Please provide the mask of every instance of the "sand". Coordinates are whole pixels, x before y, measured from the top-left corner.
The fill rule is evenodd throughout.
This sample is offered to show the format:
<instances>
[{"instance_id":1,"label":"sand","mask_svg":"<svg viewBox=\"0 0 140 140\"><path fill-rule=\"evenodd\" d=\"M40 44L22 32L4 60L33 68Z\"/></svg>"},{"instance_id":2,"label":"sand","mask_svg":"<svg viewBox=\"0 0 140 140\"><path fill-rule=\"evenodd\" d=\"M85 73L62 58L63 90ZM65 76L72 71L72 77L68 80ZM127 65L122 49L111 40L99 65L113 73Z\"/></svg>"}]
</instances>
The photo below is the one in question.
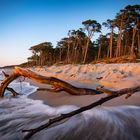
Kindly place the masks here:
<instances>
[{"instance_id":1,"label":"sand","mask_svg":"<svg viewBox=\"0 0 140 140\"><path fill-rule=\"evenodd\" d=\"M81 113L68 119L66 119L65 123L60 122L53 126L43 130L36 134L30 139L39 140L37 139L46 140L61 140L65 139L70 140L76 139L81 140L103 139L102 138L119 140L117 139L131 139L136 140L140 138L140 120L139 122L140 114L140 92L134 94L126 100L124 96L111 100L107 102L102 105ZM69 94L65 92L60 92L56 93L45 91L39 91L31 93L37 89L33 86L30 86L28 82L24 82L22 92L26 94L25 96L21 96L17 98L7 98L1 99L0 105L1 107L0 113L1 117L0 122L1 122L0 131L0 140L15 139L21 139L24 135L20 130L34 128L43 125L47 122L50 117L53 118L56 116L67 113L79 108L79 107L87 105L98 100L107 94L98 95L94 95L74 96ZM95 89L98 85L102 85L109 89L117 90L134 86L139 85L140 81L140 64L127 64L123 65L74 65L56 66L39 68L30 68L39 74L47 76L54 76L64 80L78 87L94 88ZM40 87L45 87L49 88L49 85L40 84L30 80L25 80L34 85ZM13 88L18 89L20 94L20 87L19 83L13 83ZM32 93L28 99L26 95L29 94ZM44 105L42 101L45 103Z\"/></svg>"},{"instance_id":2,"label":"sand","mask_svg":"<svg viewBox=\"0 0 140 140\"><path fill-rule=\"evenodd\" d=\"M74 85L79 87L94 88L94 89L99 85L103 85L109 89L118 90L120 89L132 87L138 85L140 81L140 65L139 63L135 64L131 63L133 64L110 64L84 65L74 65L58 66L44 67L42 68L38 67L30 69L42 75L47 76L53 76L64 80ZM28 97L37 100L43 100L44 104L48 104L51 106L72 105L74 105L80 107L87 105L96 101L103 97L107 96L106 94L98 95L89 95L77 96L71 95L65 92L58 92L56 93L48 91L37 91ZM125 95L114 99L103 104L102 106L112 106L129 105L133 105L140 106L140 92L138 92L127 99L125 99ZM48 85L41 84L30 80L28 80L30 83L38 87L51 87ZM101 80L98 80L97 77L102 77Z\"/></svg>"},{"instance_id":3,"label":"sand","mask_svg":"<svg viewBox=\"0 0 140 140\"><path fill-rule=\"evenodd\" d=\"M81 107L87 105L96 101L105 96L106 95L96 95L92 96L90 95L76 96L70 95L67 93L63 92L59 93L55 93L43 91L38 91L34 93L30 95L29 94L29 98L31 98L37 100L41 100L46 104L47 104L51 106L55 106L56 108L56 106L67 105L73 105ZM140 106L140 97L139 92L138 94L134 94L134 95L127 99L125 99L125 96L119 97L115 99L111 99L113 100L107 102L102 105L103 106L111 106L128 105L135 105Z\"/></svg>"}]
</instances>

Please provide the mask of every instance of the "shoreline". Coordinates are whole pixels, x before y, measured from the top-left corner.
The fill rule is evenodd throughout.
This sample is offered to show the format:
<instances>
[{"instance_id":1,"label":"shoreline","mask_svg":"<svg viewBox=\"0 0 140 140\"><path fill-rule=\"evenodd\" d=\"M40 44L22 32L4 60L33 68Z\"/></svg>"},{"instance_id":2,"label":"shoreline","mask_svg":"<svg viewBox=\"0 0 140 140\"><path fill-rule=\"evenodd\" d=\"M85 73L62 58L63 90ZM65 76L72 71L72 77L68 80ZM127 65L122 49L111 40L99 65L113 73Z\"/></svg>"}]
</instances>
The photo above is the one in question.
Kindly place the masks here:
<instances>
[{"instance_id":1,"label":"shoreline","mask_svg":"<svg viewBox=\"0 0 140 140\"><path fill-rule=\"evenodd\" d=\"M63 91L61 92L56 92L56 93L48 91L36 91L28 96L28 98L30 98L34 100L42 100L44 104L51 105L49 106L56 107L66 105L72 105L80 107L88 105L106 96L106 94L96 95L83 95L77 96L71 95ZM140 101L139 103L140 96L140 92L134 94L130 97L127 99L125 99L125 97L126 95L121 96L106 102L107 103L102 104L102 106L114 106L131 105L140 106ZM31 83L29 84L39 87L45 87L47 88L51 86L43 84L41 84L30 80L26 81Z\"/></svg>"},{"instance_id":2,"label":"shoreline","mask_svg":"<svg viewBox=\"0 0 140 140\"><path fill-rule=\"evenodd\" d=\"M98 96L100 95L94 95L94 98L92 95L88 95L78 96L69 95L66 93L47 93L43 91L38 91L34 93L33 93L27 97L30 98L34 100L42 100L44 104L46 104L50 106L55 107L66 105L72 105L76 106L81 107L88 105L100 99L106 95ZM115 99L110 100L100 106L118 106L129 105L140 106L139 97L139 96L132 95L134 96L129 98L130 99L125 99L125 96L119 97Z\"/></svg>"},{"instance_id":3,"label":"shoreline","mask_svg":"<svg viewBox=\"0 0 140 140\"><path fill-rule=\"evenodd\" d=\"M140 63L136 63L138 64L123 64L119 65L113 64L108 65L110 64L104 65L106 64L88 65L72 65L44 67L39 67L31 68L29 69L39 74L46 76L53 76L66 81L78 87L94 88L95 89L98 85L102 85L108 88L113 90L117 90L134 86L139 85L140 79ZM80 107L88 105L96 101L105 96L106 96L106 94L96 95L82 95L78 96L70 95L70 94L63 91L61 92L56 92L56 93L48 91L36 91L28 96L28 98L30 98L34 100L42 100L45 104L56 107L56 106L67 105L74 105ZM127 99L125 99L125 95L116 98L106 102L101 106L112 106L129 105L133 105L140 106L140 92L132 95L132 96ZM43 84L31 80L29 79L24 80L32 85L42 88L49 88L52 86ZM101 80L97 80L97 78L101 78Z\"/></svg>"}]
</instances>

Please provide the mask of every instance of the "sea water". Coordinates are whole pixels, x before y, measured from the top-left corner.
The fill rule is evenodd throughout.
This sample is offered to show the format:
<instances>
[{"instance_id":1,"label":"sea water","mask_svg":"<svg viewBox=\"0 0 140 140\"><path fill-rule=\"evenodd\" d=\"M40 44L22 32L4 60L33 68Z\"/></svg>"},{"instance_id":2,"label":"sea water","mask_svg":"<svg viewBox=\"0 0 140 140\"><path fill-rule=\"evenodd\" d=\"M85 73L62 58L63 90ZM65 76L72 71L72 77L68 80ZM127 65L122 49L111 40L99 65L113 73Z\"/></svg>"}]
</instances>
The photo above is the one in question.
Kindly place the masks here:
<instances>
[{"instance_id":1,"label":"sea water","mask_svg":"<svg viewBox=\"0 0 140 140\"><path fill-rule=\"evenodd\" d=\"M94 140L103 140L101 139L108 140L140 140L140 107L136 106L130 106L108 107L104 107L100 106L93 109L84 112L70 118L49 128L50 129L45 129L33 135L31 139L36 140ZM10 86L22 95L15 98L11 97L9 92L6 90L6 97L0 99L0 140L20 140L27 134L22 132L23 129L29 129L34 128L46 123L49 119L58 116L63 113L67 113L74 110L78 109L78 107L72 105L68 105L56 107L52 107L43 103L42 101L38 100L33 100L28 98L28 95L36 91L37 87L33 86L26 82L22 82L22 83L18 80L11 83ZM2 80L4 76L0 75L0 79Z\"/></svg>"}]
</instances>

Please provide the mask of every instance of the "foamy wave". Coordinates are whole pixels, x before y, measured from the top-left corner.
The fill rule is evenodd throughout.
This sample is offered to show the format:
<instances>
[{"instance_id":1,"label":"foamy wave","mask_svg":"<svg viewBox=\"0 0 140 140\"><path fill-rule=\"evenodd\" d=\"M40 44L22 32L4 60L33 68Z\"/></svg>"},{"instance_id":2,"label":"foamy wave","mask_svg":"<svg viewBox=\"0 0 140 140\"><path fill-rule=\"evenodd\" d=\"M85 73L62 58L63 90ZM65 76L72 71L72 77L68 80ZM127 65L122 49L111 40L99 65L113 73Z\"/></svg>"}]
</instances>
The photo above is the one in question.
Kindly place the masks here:
<instances>
[{"instance_id":1,"label":"foamy wave","mask_svg":"<svg viewBox=\"0 0 140 140\"><path fill-rule=\"evenodd\" d=\"M31 138L34 140L39 140L37 139L46 140L66 140L64 139L70 140L74 139L75 140L92 140L106 139L127 140L131 139L136 140L140 138L140 132L139 134L140 126L140 120L139 122L140 114L140 107L132 106L123 106L121 107L98 107L94 109L86 111L82 113L72 117L66 120L65 123L61 123L48 129L43 130ZM44 104L42 101L29 99L27 97L23 96L18 98L6 98L0 100L0 139L3 140L20 140L25 135L20 131L23 129L27 129L36 127L47 122L49 118L57 116L62 113L67 113L78 108L75 106L62 106L54 108Z\"/></svg>"},{"instance_id":2,"label":"foamy wave","mask_svg":"<svg viewBox=\"0 0 140 140\"><path fill-rule=\"evenodd\" d=\"M140 132L139 134L140 127L140 123L139 119L140 115L140 107L132 106L123 106L121 107L98 107L94 109L85 112L81 114L75 116L71 118L66 122L62 124L43 131L38 134L38 136L40 135L42 140L45 140L46 137L49 140L60 140L65 139L70 140L74 139L75 140L96 140L107 139L112 140L110 139L117 140L138 140L140 137ZM37 140L37 137L33 137L34 140Z\"/></svg>"},{"instance_id":3,"label":"foamy wave","mask_svg":"<svg viewBox=\"0 0 140 140\"><path fill-rule=\"evenodd\" d=\"M35 127L40 125L46 122L51 116L55 116L58 115L63 112L64 113L71 111L75 108L76 109L77 107L72 106L68 106L58 107L54 108L47 105L43 104L43 102L39 100L34 100L26 98L28 97L22 96L18 98L8 98L0 99L0 138L1 140L5 140L9 139L11 140L18 139L22 139L20 138L24 135L21 132L22 129L26 128Z\"/></svg>"}]
</instances>

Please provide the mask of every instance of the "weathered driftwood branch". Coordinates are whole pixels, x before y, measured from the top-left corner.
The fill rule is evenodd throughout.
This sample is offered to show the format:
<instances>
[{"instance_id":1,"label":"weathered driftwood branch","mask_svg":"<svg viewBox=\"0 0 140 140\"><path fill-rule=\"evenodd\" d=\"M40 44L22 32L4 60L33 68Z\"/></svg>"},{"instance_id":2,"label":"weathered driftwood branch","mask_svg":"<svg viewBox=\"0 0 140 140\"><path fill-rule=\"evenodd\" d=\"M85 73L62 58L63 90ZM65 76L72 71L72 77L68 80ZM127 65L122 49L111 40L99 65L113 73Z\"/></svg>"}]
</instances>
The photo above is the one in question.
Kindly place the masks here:
<instances>
[{"instance_id":1,"label":"weathered driftwood branch","mask_svg":"<svg viewBox=\"0 0 140 140\"><path fill-rule=\"evenodd\" d=\"M99 100L91 104L80 108L69 113L63 114L62 114L59 116L51 119L45 124L33 129L24 130L21 132L28 132L28 133L24 138L23 140L28 140L30 138L36 133L42 130L47 128L53 124L60 121L73 116L78 114L82 112L87 110L92 109L92 108L102 104L105 102L106 102L114 98L121 96L125 94L131 93L131 94L136 92L139 91L140 91L140 86L139 86L132 88L128 88L116 91L112 91L104 88L102 87L97 89L100 91L106 92L110 94L110 96L105 96L107 97L102 98Z\"/></svg>"},{"instance_id":2,"label":"weathered driftwood branch","mask_svg":"<svg viewBox=\"0 0 140 140\"><path fill-rule=\"evenodd\" d=\"M20 94L16 92L13 88L7 87L6 89L12 93L14 97L15 96L20 95Z\"/></svg>"},{"instance_id":3,"label":"weathered driftwood branch","mask_svg":"<svg viewBox=\"0 0 140 140\"><path fill-rule=\"evenodd\" d=\"M6 83L9 84L7 81L9 81L9 78L8 78L11 75L7 74L3 70L2 73L6 79L5 79L6 82L3 81L1 84L3 88L0 88L0 90L2 90L3 93L5 92L5 89L6 89L9 91L13 94L13 96L19 95L19 93L17 93L13 88L8 87L8 85L5 86L4 84ZM2 94L1 96L3 96ZM11 80L11 78L10 79ZM11 76L12 77L12 76ZM8 79L8 80L7 79ZM7 86L7 87L6 86ZM6 88L5 87L6 87Z\"/></svg>"},{"instance_id":4,"label":"weathered driftwood branch","mask_svg":"<svg viewBox=\"0 0 140 140\"><path fill-rule=\"evenodd\" d=\"M54 77L49 77L43 76L31 71L32 70L27 70L17 67L16 67L13 74L10 75L6 77L6 78L2 83L0 87L0 96L3 97L4 95L5 90L11 82L20 76L23 76L35 81L36 81L40 83L53 85L55 87L54 91L61 90L63 90L69 93L69 94L76 95L90 95L101 94L102 92L92 89L84 88L79 88L72 85L67 82L64 81Z\"/></svg>"},{"instance_id":5,"label":"weathered driftwood branch","mask_svg":"<svg viewBox=\"0 0 140 140\"><path fill-rule=\"evenodd\" d=\"M0 90L0 96L3 97L4 95L4 93L10 83L18 77L21 76L15 73L12 74L10 76L6 77L6 79L1 83Z\"/></svg>"},{"instance_id":6,"label":"weathered driftwood branch","mask_svg":"<svg viewBox=\"0 0 140 140\"><path fill-rule=\"evenodd\" d=\"M111 90L101 87L97 87L96 90L98 90L108 94L109 95L116 95L114 94L121 95L126 94L128 95L124 98L128 98L129 97L136 92L140 91L140 86L134 86L136 87L127 88L116 91Z\"/></svg>"},{"instance_id":7,"label":"weathered driftwood branch","mask_svg":"<svg viewBox=\"0 0 140 140\"><path fill-rule=\"evenodd\" d=\"M2 73L6 79L6 77L9 77L9 74L6 74L3 70Z\"/></svg>"},{"instance_id":8,"label":"weathered driftwood branch","mask_svg":"<svg viewBox=\"0 0 140 140\"><path fill-rule=\"evenodd\" d=\"M50 88L52 89L46 88L38 88L37 91L45 91L56 92L65 91L61 88Z\"/></svg>"}]
</instances>

